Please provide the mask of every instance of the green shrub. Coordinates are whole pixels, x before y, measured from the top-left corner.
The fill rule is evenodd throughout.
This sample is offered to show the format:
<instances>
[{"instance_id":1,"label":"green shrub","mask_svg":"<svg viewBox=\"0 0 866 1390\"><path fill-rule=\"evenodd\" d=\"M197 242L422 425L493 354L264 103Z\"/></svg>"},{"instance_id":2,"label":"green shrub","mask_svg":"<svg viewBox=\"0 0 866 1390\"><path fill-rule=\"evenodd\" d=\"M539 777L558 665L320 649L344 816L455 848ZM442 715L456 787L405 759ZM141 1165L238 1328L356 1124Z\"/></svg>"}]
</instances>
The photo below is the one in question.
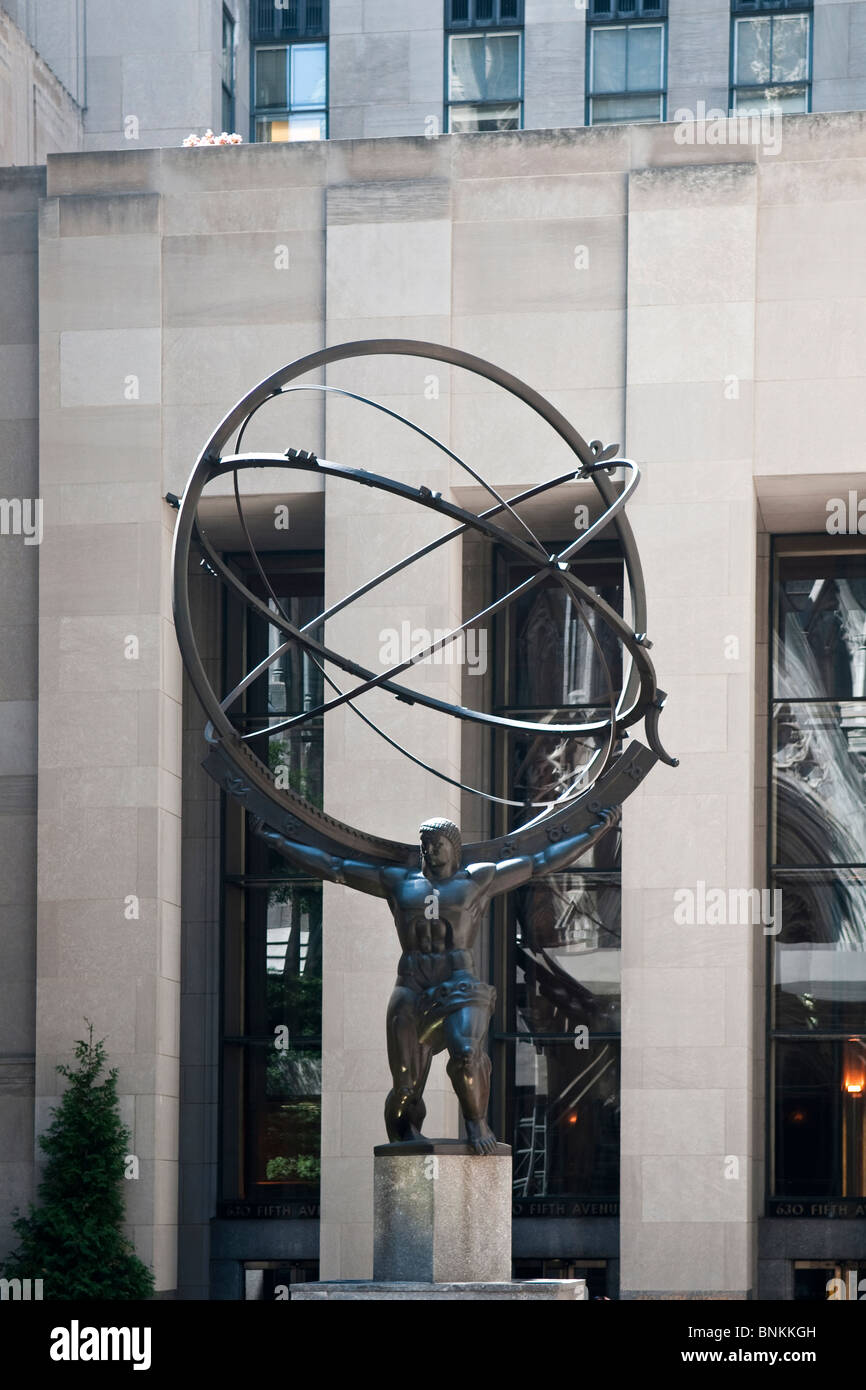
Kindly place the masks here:
<instances>
[{"instance_id":1,"label":"green shrub","mask_svg":"<svg viewBox=\"0 0 866 1390\"><path fill-rule=\"evenodd\" d=\"M48 1159L38 1193L39 1205L13 1223L20 1245L5 1263L3 1277L43 1279L43 1298L63 1300L103 1299L118 1300L148 1299L154 1295L153 1275L120 1230L124 1219L124 1164L130 1137L119 1116L116 1069L99 1079L105 1065L104 1041L93 1042L93 1028L90 1024L88 1041L79 1040L75 1045L76 1067L57 1066L69 1083L40 1144Z\"/></svg>"}]
</instances>

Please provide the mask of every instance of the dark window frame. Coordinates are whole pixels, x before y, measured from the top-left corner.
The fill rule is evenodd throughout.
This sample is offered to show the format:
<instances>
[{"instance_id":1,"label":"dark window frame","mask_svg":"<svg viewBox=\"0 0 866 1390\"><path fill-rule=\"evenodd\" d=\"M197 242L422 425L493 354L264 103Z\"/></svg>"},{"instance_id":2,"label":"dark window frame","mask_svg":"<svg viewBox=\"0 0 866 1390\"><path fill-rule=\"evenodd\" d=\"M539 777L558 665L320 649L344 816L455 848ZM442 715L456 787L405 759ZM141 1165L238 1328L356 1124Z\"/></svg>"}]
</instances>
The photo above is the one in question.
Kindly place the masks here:
<instances>
[{"instance_id":1,"label":"dark window frame","mask_svg":"<svg viewBox=\"0 0 866 1390\"><path fill-rule=\"evenodd\" d=\"M497 992L497 1004L489 1035L489 1047L493 1057L493 1081L491 1108L494 1130L509 1143L513 1142L517 1102L515 1079L518 1043L536 1043L549 1047L575 1048L573 1034L516 1030L515 996L516 984L516 943L514 907L506 895L493 900L489 933L491 973ZM497 714L505 714L519 707L508 703L509 686L515 677L508 609L494 621L492 636L492 668L497 678L492 700ZM613 1205L618 1210L619 1184L611 1194L569 1193L514 1198L515 1216L556 1218L563 1203L576 1202L598 1205L607 1209L598 1214L610 1217ZM506 737L493 731L490 736L494 789L500 795L509 795ZM613 886L621 886L621 867L581 869L580 863L560 876L565 877L578 875ZM586 552L584 564L613 562L622 567L622 558L616 543L596 542ZM509 568L520 564L496 548L492 556L495 592L512 582L506 577ZM621 1068L621 1030L593 1031L589 1034L591 1045L611 1046L615 1054L615 1066ZM501 835L509 829L508 808L495 806L491 810L490 834Z\"/></svg>"},{"instance_id":2,"label":"dark window frame","mask_svg":"<svg viewBox=\"0 0 866 1390\"><path fill-rule=\"evenodd\" d=\"M627 22L656 21L667 17L667 0L591 0L587 16L587 25L608 25L618 22Z\"/></svg>"},{"instance_id":3,"label":"dark window frame","mask_svg":"<svg viewBox=\"0 0 866 1390\"><path fill-rule=\"evenodd\" d=\"M777 13L788 13L813 11L814 5L814 0L731 0L731 10L732 14L757 17Z\"/></svg>"},{"instance_id":4,"label":"dark window frame","mask_svg":"<svg viewBox=\"0 0 866 1390\"><path fill-rule=\"evenodd\" d=\"M329 0L285 0L279 5L276 0L250 0L249 30L251 42L291 41L318 38L327 38L329 33Z\"/></svg>"},{"instance_id":5,"label":"dark window frame","mask_svg":"<svg viewBox=\"0 0 866 1390\"><path fill-rule=\"evenodd\" d=\"M524 23L524 0L445 0L444 13L444 27L446 32L466 33L474 30L485 31L490 29L522 27Z\"/></svg>"},{"instance_id":6,"label":"dark window frame","mask_svg":"<svg viewBox=\"0 0 866 1390\"><path fill-rule=\"evenodd\" d=\"M222 107L221 111L222 129L227 133L234 133L236 114L237 42L238 25L237 20L225 3L222 8L221 90L222 94ZM230 53L230 81L226 83L226 51ZM228 51L225 43L227 27L229 31L230 41Z\"/></svg>"},{"instance_id":7,"label":"dark window frame","mask_svg":"<svg viewBox=\"0 0 866 1390\"><path fill-rule=\"evenodd\" d=\"M262 923L254 924L250 894L290 883L302 888L315 884L309 875L286 864L285 873L268 872L266 847L259 841L252 843L246 813L241 805L223 792L221 796L220 875L219 1155L218 1166L218 1190L220 1203L244 1201L317 1203L320 1184L268 1182L266 1189L256 1180L254 1162L256 1119L251 1109L255 1096L255 1057L265 1046L273 1046L273 1036L254 1029L252 1013L258 1011L258 1022L263 1018L264 984L251 967L250 932L261 938ZM222 597L222 688L230 690L242 673L236 653L245 651L249 614L224 590ZM324 594L324 554L320 551L267 553L263 561L271 582L283 573L320 578ZM256 591L261 583L248 554L224 554L224 561ZM253 686L235 708L248 710L247 696L253 697ZM304 1036L301 1046L314 1048L316 1037Z\"/></svg>"}]
</instances>

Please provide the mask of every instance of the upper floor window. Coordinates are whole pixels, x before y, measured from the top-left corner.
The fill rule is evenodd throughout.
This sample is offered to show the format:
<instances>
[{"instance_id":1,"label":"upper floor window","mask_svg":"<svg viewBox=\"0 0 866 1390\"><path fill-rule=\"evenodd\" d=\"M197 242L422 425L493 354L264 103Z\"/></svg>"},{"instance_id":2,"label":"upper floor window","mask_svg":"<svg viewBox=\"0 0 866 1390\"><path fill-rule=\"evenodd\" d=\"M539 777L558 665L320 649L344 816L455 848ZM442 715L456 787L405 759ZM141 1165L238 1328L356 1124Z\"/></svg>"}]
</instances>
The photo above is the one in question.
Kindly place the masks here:
<instances>
[{"instance_id":1,"label":"upper floor window","mask_svg":"<svg viewBox=\"0 0 866 1390\"><path fill-rule=\"evenodd\" d=\"M801 13L765 14L753 17L734 18L732 66L732 108L735 112L748 114L770 109L791 112L806 112L809 106L811 55L811 16L809 6L791 1L784 7ZM740 12L783 8L780 0L771 5L765 0L734 0L735 17Z\"/></svg>"},{"instance_id":2,"label":"upper floor window","mask_svg":"<svg viewBox=\"0 0 866 1390\"><path fill-rule=\"evenodd\" d=\"M327 42L315 43L298 43L273 47L260 46L255 49L254 60L255 140L263 142L325 139L327 135Z\"/></svg>"},{"instance_id":3,"label":"upper floor window","mask_svg":"<svg viewBox=\"0 0 866 1390\"><path fill-rule=\"evenodd\" d=\"M455 34L448 35L448 129L457 133L520 129L522 122L522 36L519 31L507 33Z\"/></svg>"},{"instance_id":4,"label":"upper floor window","mask_svg":"<svg viewBox=\"0 0 866 1390\"><path fill-rule=\"evenodd\" d=\"M591 25L588 32L589 51L588 124L639 122L658 122L664 119L665 93L665 24L639 22L635 23ZM619 15L626 13L628 0L608 0L609 8ZM631 0L631 13L651 13L644 0L642 10L638 11L639 0ZM603 14L599 7L605 0L594 0L593 17Z\"/></svg>"},{"instance_id":5,"label":"upper floor window","mask_svg":"<svg viewBox=\"0 0 866 1390\"><path fill-rule=\"evenodd\" d=\"M254 140L261 142L325 139L327 135L328 65L328 33L329 11L327 0L250 0L250 36L254 44L253 107Z\"/></svg>"},{"instance_id":6,"label":"upper floor window","mask_svg":"<svg viewBox=\"0 0 866 1390\"><path fill-rule=\"evenodd\" d=\"M524 0L445 0L446 64L448 79L448 129L457 133L519 129L522 125L522 27L524 15Z\"/></svg>"},{"instance_id":7,"label":"upper floor window","mask_svg":"<svg viewBox=\"0 0 866 1390\"><path fill-rule=\"evenodd\" d=\"M221 67L222 89L222 108L221 112L222 130L230 133L234 130L235 112L235 66L236 44L236 26L234 18L229 10L224 7L222 14L222 56Z\"/></svg>"},{"instance_id":8,"label":"upper floor window","mask_svg":"<svg viewBox=\"0 0 866 1390\"><path fill-rule=\"evenodd\" d=\"M522 24L524 7L523 0L446 0L445 11L445 29L455 30L480 27Z\"/></svg>"},{"instance_id":9,"label":"upper floor window","mask_svg":"<svg viewBox=\"0 0 866 1390\"><path fill-rule=\"evenodd\" d=\"M328 0L250 0L250 32L253 42L285 37L292 38L326 37L328 33Z\"/></svg>"},{"instance_id":10,"label":"upper floor window","mask_svg":"<svg viewBox=\"0 0 866 1390\"><path fill-rule=\"evenodd\" d=\"M667 0L591 0L589 15L590 20L608 21L613 19L658 18L666 16Z\"/></svg>"}]
</instances>

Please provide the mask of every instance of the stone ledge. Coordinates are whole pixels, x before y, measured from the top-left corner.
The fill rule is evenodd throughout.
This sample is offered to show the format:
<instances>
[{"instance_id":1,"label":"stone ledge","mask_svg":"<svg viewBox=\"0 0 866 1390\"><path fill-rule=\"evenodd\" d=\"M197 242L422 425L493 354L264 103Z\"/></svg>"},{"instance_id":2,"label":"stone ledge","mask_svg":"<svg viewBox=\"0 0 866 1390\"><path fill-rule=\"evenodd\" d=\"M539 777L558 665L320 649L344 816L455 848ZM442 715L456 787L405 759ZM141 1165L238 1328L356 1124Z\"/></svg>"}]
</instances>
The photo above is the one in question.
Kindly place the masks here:
<instances>
[{"instance_id":1,"label":"stone ledge","mask_svg":"<svg viewBox=\"0 0 866 1390\"><path fill-rule=\"evenodd\" d=\"M290 1285L290 1301L416 1301L439 1300L518 1301L574 1301L587 1299L585 1280L540 1280L497 1283L446 1283L341 1281Z\"/></svg>"}]
</instances>

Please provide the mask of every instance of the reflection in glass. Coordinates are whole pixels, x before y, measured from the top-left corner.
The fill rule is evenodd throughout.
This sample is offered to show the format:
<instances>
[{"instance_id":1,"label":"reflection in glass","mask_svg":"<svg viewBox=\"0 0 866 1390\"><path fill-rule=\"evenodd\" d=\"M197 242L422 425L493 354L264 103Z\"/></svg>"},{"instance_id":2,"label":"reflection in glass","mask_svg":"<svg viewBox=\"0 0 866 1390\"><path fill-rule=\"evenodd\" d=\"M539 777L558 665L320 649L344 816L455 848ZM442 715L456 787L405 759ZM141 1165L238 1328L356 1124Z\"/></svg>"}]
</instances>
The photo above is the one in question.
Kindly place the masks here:
<instances>
[{"instance_id":1,"label":"reflection in glass","mask_svg":"<svg viewBox=\"0 0 866 1390\"><path fill-rule=\"evenodd\" d=\"M808 70L808 47L809 19L806 15L794 17L773 17L772 81L781 83L798 82L806 79Z\"/></svg>"},{"instance_id":2,"label":"reflection in glass","mask_svg":"<svg viewBox=\"0 0 866 1390\"><path fill-rule=\"evenodd\" d=\"M516 130L520 128L520 109L518 103L504 103L496 105L451 105L449 113L450 130L454 133L468 133Z\"/></svg>"},{"instance_id":3,"label":"reflection in glass","mask_svg":"<svg viewBox=\"0 0 866 1390\"><path fill-rule=\"evenodd\" d=\"M625 27L594 30L592 36L593 60L593 92L624 92L626 88L626 56L627 32Z\"/></svg>"},{"instance_id":4,"label":"reflection in glass","mask_svg":"<svg viewBox=\"0 0 866 1390\"><path fill-rule=\"evenodd\" d=\"M520 98L520 35L494 35L452 36L450 44L450 100L472 102L495 101Z\"/></svg>"},{"instance_id":5,"label":"reflection in glass","mask_svg":"<svg viewBox=\"0 0 866 1390\"><path fill-rule=\"evenodd\" d=\"M655 91L661 87L661 64L662 30L660 26L639 26L629 30L627 91Z\"/></svg>"},{"instance_id":6,"label":"reflection in glass","mask_svg":"<svg viewBox=\"0 0 866 1390\"><path fill-rule=\"evenodd\" d=\"M835 874L777 875L774 883L781 893L782 930L774 940L774 1025L777 1030L844 1031L861 1029L866 1021L866 871L856 870Z\"/></svg>"},{"instance_id":7,"label":"reflection in glass","mask_svg":"<svg viewBox=\"0 0 866 1390\"><path fill-rule=\"evenodd\" d=\"M608 684L602 661L606 662L614 689L618 691L622 676L622 647L615 635L595 610L582 605L583 619L563 586L553 581L539 586L520 597L512 606L512 628L514 649L512 706L533 707L587 706L609 700ZM616 612L622 612L621 568L609 566L599 572L599 582L589 585ZM522 577L516 566L514 584Z\"/></svg>"},{"instance_id":8,"label":"reflection in glass","mask_svg":"<svg viewBox=\"0 0 866 1390\"><path fill-rule=\"evenodd\" d=\"M519 1041L513 1044L515 1051L514 1073L513 1186L515 1198L569 1195L584 1198L618 1198L619 1173L619 1043L605 1041L580 1050L571 1044Z\"/></svg>"},{"instance_id":9,"label":"reflection in glass","mask_svg":"<svg viewBox=\"0 0 866 1390\"><path fill-rule=\"evenodd\" d=\"M264 1045L247 1047L248 1080L254 1129L252 1166L255 1181L305 1186L318 1181L321 1088L322 890L318 881L288 879L283 883L247 889L248 934L251 958L260 962L257 973L248 976L248 1033L263 1037Z\"/></svg>"},{"instance_id":10,"label":"reflection in glass","mask_svg":"<svg viewBox=\"0 0 866 1390\"><path fill-rule=\"evenodd\" d=\"M514 894L516 925L514 1008L513 1031L574 1035L576 1028L586 1026L592 1033L620 1031L621 958L620 887L615 878L594 878L590 874L561 873L531 884Z\"/></svg>"},{"instance_id":11,"label":"reflection in glass","mask_svg":"<svg viewBox=\"0 0 866 1390\"><path fill-rule=\"evenodd\" d=\"M751 85L760 85L770 82L770 51L772 18L768 17L759 19L738 20L736 27L736 57L735 80L738 84Z\"/></svg>"},{"instance_id":12,"label":"reflection in glass","mask_svg":"<svg viewBox=\"0 0 866 1390\"><path fill-rule=\"evenodd\" d=\"M586 784L585 770L604 743L603 736L572 737L553 735L536 735L528 733L506 735L510 799L531 804L554 802L574 788L579 789ZM618 829L607 834L582 862L589 867L613 867L612 849L619 843L620 833ZM578 720L604 719L610 710L582 710ZM523 822L529 813L523 809L512 808L510 812L511 829ZM536 719L538 715L513 709L510 716L517 718ZM568 721L568 710L554 712L557 718Z\"/></svg>"},{"instance_id":13,"label":"reflection in glass","mask_svg":"<svg viewBox=\"0 0 866 1390\"><path fill-rule=\"evenodd\" d=\"M774 695L778 698L835 698L844 700L866 698L866 583L861 556L841 557L791 557L780 561L774 667Z\"/></svg>"},{"instance_id":14,"label":"reflection in glass","mask_svg":"<svg viewBox=\"0 0 866 1390\"><path fill-rule=\"evenodd\" d=\"M775 1195L795 1197L866 1197L866 1130L863 1085L866 1078L866 1044L861 1037L843 1041L777 1042L775 1077Z\"/></svg>"},{"instance_id":15,"label":"reflection in glass","mask_svg":"<svg viewBox=\"0 0 866 1390\"><path fill-rule=\"evenodd\" d=\"M623 95L617 96L593 97L591 103L591 124L651 123L660 121L662 113L661 107L662 97L655 96Z\"/></svg>"},{"instance_id":16,"label":"reflection in glass","mask_svg":"<svg viewBox=\"0 0 866 1390\"><path fill-rule=\"evenodd\" d=\"M293 45L291 51L291 104L294 109L300 108L323 107L326 102L327 68L327 44L317 44L315 45Z\"/></svg>"},{"instance_id":17,"label":"reflection in glass","mask_svg":"<svg viewBox=\"0 0 866 1390\"><path fill-rule=\"evenodd\" d=\"M326 136L326 118L324 114L295 114L278 118L256 118L256 141L264 143L275 142L291 142L307 140L324 140Z\"/></svg>"},{"instance_id":18,"label":"reflection in glass","mask_svg":"<svg viewBox=\"0 0 866 1390\"><path fill-rule=\"evenodd\" d=\"M866 861L866 705L856 702L805 703L794 701L777 705L773 721L772 776L775 808L773 860L780 865L858 864Z\"/></svg>"},{"instance_id":19,"label":"reflection in glass","mask_svg":"<svg viewBox=\"0 0 866 1390\"><path fill-rule=\"evenodd\" d=\"M287 66L287 48L265 49L256 49L255 60L256 86L256 106L261 107L285 107L288 103Z\"/></svg>"}]
</instances>

